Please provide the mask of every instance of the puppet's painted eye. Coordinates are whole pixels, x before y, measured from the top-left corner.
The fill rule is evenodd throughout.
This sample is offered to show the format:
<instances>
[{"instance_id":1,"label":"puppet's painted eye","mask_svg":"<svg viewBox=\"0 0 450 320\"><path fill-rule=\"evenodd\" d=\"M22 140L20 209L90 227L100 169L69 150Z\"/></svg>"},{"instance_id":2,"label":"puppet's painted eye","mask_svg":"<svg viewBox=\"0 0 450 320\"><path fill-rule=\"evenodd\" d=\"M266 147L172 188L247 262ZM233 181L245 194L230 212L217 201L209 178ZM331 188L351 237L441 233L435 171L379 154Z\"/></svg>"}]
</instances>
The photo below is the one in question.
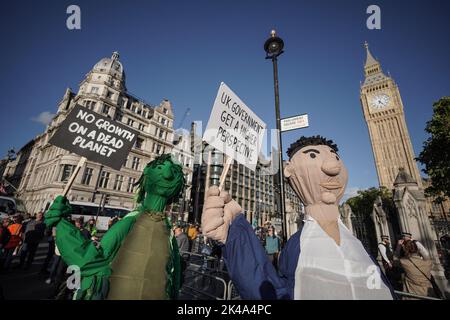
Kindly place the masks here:
<instances>
[{"instance_id":1,"label":"puppet's painted eye","mask_svg":"<svg viewBox=\"0 0 450 320\"><path fill-rule=\"evenodd\" d=\"M313 152L309 152L311 153L309 154L312 159L313 157L313 160L316 156L317 155Z\"/></svg>"}]
</instances>

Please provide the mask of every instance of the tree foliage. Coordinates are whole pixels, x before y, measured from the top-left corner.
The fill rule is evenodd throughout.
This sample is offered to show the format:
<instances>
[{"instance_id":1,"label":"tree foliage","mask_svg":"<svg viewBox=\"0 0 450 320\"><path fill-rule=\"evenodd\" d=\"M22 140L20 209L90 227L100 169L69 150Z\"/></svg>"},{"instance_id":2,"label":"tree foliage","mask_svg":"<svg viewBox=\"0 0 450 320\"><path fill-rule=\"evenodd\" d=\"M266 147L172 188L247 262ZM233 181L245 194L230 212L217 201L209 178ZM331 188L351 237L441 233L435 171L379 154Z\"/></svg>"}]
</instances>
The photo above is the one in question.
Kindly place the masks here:
<instances>
[{"instance_id":1,"label":"tree foliage","mask_svg":"<svg viewBox=\"0 0 450 320\"><path fill-rule=\"evenodd\" d=\"M431 120L427 122L425 130L431 136L424 142L422 151L417 158L425 167L424 171L431 179L432 185L425 190L426 194L435 198L438 203L443 201L446 197L450 197L450 97L444 97L433 104L433 115Z\"/></svg>"},{"instance_id":2,"label":"tree foliage","mask_svg":"<svg viewBox=\"0 0 450 320\"><path fill-rule=\"evenodd\" d=\"M394 206L392 198L392 194L387 188L383 187L377 188L373 187L366 190L359 190L358 195L347 200L346 202L351 208L354 214L359 216L370 217L373 210L374 203L378 196L380 196L382 200L383 206L384 211L390 211L394 209Z\"/></svg>"}]
</instances>

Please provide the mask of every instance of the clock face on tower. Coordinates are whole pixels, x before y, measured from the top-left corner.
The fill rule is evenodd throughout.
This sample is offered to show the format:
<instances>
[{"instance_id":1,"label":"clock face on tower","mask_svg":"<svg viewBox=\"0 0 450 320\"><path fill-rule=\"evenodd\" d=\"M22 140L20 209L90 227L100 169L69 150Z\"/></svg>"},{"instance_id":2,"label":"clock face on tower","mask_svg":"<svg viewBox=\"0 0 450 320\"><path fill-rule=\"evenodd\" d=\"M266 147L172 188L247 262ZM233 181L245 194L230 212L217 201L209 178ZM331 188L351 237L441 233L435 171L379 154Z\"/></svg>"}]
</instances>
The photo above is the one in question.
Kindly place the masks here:
<instances>
[{"instance_id":1,"label":"clock face on tower","mask_svg":"<svg viewBox=\"0 0 450 320\"><path fill-rule=\"evenodd\" d=\"M390 96L386 94L378 94L371 98L370 103L371 108L372 108L376 110L380 110L387 107L390 101Z\"/></svg>"}]
</instances>

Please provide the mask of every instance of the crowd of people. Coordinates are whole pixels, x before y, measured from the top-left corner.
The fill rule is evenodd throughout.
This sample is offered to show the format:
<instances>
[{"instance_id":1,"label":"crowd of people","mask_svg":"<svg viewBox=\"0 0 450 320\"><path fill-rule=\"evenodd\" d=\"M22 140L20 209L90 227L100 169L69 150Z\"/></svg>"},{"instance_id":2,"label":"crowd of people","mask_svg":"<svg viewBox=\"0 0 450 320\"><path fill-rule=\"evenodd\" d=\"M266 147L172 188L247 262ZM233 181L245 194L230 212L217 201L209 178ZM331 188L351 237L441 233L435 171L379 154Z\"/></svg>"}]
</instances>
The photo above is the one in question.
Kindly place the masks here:
<instances>
[{"instance_id":1,"label":"crowd of people","mask_svg":"<svg viewBox=\"0 0 450 320\"><path fill-rule=\"evenodd\" d=\"M18 270L18 268L28 270L33 263L37 248L39 244L44 237L46 232L46 228L43 219L43 212L39 212L33 217L28 214L24 216L21 214L17 214L13 215L9 218L3 218L0 236L0 269L3 272L7 272L11 269L13 260L18 257L19 263L13 267Z\"/></svg>"},{"instance_id":2,"label":"crowd of people","mask_svg":"<svg viewBox=\"0 0 450 320\"><path fill-rule=\"evenodd\" d=\"M183 261L191 260L191 254L199 255L203 255L203 268L218 269L222 270L226 267L221 258L222 258L221 245L216 241L214 241L203 236L200 225L196 223L187 223L178 221L174 223L173 229ZM268 222L266 222L263 227L256 228L255 232L257 235L266 251L268 257L276 269L277 267L278 257L282 247L282 240L278 234L275 227Z\"/></svg>"},{"instance_id":3,"label":"crowd of people","mask_svg":"<svg viewBox=\"0 0 450 320\"><path fill-rule=\"evenodd\" d=\"M46 241L48 245L45 258L39 268L39 274L43 276L47 285L55 284L55 291L52 297L58 297L59 285L65 286L66 272L67 266L62 259L56 244L56 227L49 228L45 225L43 212L39 212L32 216L29 214L14 214L1 220L0 235L0 274L6 274L16 270L21 270L28 271L32 267L39 244ZM83 218L78 218L71 221L86 239L91 241L98 242L98 232L96 226L96 220L92 218L85 222ZM111 219L110 225L114 224L118 219Z\"/></svg>"},{"instance_id":4,"label":"crowd of people","mask_svg":"<svg viewBox=\"0 0 450 320\"><path fill-rule=\"evenodd\" d=\"M61 289L60 284L64 282L67 266L62 259L55 242L56 234L56 228L47 228L44 222L42 212L38 212L34 216L18 214L5 218L1 221L0 234L0 273L6 273L13 269L29 270L33 263L38 246L45 238L48 243L48 251L45 259L40 268L40 273L45 276L45 284L55 284L55 298ZM436 285L431 272L432 263L429 253L421 243L413 239L411 233L403 233L403 237L397 243L393 250L388 236L382 236L382 241L378 247L384 272L395 290L425 296L443 298L442 294ZM224 269L220 244L203 236L200 225L175 222L173 230L182 258L182 268L184 271L192 253L203 257L203 264L202 269ZM263 246L269 259L276 269L280 251L282 247L282 241L273 225L267 223L255 231ZM85 239L98 243L99 238L95 219L91 218L85 223L81 217L72 221ZM114 217L110 222L110 227L120 219Z\"/></svg>"},{"instance_id":5,"label":"crowd of people","mask_svg":"<svg viewBox=\"0 0 450 320\"><path fill-rule=\"evenodd\" d=\"M432 263L428 250L418 241L413 239L411 233L404 232L401 239L397 242L395 250L392 250L390 240L388 236L382 236L382 241L378 247L384 271L387 277L395 290L401 291L421 296L425 296L437 298L444 298L431 273Z\"/></svg>"},{"instance_id":6,"label":"crowd of people","mask_svg":"<svg viewBox=\"0 0 450 320\"><path fill-rule=\"evenodd\" d=\"M396 244L395 249L393 250L388 236L382 236L382 241L378 247L383 269L394 290L401 291L419 296L439 298L445 298L437 286L431 273L432 263L428 250L418 241L413 239L410 233L404 232L402 237ZM214 241L207 239L202 235L200 226L197 224L184 224L179 223L174 226L174 231L180 251L184 257L185 262L188 258L187 252L199 254L216 259L218 265L225 266L221 260L221 246ZM278 260L282 247L282 240L277 233L276 227L267 222L262 227L258 227L255 231L264 248L269 259L277 270L278 267ZM204 268L208 267L207 263L205 258ZM214 263L211 263L211 268L214 268ZM402 299L409 299L405 297Z\"/></svg>"},{"instance_id":7,"label":"crowd of people","mask_svg":"<svg viewBox=\"0 0 450 320\"><path fill-rule=\"evenodd\" d=\"M217 270L221 270L224 268L224 264L222 260L221 245L215 241L213 241L203 236L201 228L198 223L187 223L179 221L174 223L174 232L182 259L182 268L186 268L187 262L195 260L194 256L202 260L202 270L210 269Z\"/></svg>"}]
</instances>

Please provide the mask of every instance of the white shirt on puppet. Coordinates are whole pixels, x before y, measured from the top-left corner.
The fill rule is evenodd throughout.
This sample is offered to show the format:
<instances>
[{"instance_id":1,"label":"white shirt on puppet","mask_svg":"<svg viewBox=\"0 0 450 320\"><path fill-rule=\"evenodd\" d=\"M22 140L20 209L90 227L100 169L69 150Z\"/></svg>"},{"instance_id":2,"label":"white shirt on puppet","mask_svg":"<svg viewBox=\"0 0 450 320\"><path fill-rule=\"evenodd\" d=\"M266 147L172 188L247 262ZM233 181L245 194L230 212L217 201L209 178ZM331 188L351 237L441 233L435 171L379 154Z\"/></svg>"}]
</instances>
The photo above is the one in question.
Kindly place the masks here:
<instances>
[{"instance_id":1,"label":"white shirt on puppet","mask_svg":"<svg viewBox=\"0 0 450 320\"><path fill-rule=\"evenodd\" d=\"M379 299L393 300L389 289L381 279L379 268L371 259L359 240L350 232L339 219L339 224L341 243L339 247L330 236L328 236L314 219L308 216L305 221L300 238L300 253L295 276L294 298L301 300L356 300L360 299L365 300Z\"/></svg>"}]
</instances>

